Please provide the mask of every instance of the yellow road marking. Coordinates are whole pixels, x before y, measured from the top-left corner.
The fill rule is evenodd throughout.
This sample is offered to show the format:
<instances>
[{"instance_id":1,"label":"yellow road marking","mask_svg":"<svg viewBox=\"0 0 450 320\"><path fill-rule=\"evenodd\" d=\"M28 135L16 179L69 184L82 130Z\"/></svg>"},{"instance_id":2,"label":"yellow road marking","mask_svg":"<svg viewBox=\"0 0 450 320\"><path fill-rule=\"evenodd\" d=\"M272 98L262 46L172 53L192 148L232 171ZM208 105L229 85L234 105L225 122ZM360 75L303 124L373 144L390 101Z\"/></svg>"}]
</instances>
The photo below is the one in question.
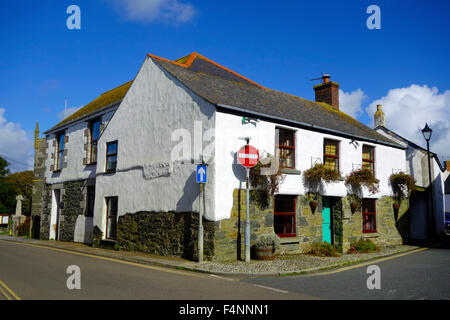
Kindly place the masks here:
<instances>
[{"instance_id":1,"label":"yellow road marking","mask_svg":"<svg viewBox=\"0 0 450 320\"><path fill-rule=\"evenodd\" d=\"M4 297L5 296L8 300L12 300L13 299L9 296L7 294L2 288L1 286L0 288L0 293L2 293Z\"/></svg>"},{"instance_id":2,"label":"yellow road marking","mask_svg":"<svg viewBox=\"0 0 450 320\"><path fill-rule=\"evenodd\" d=\"M383 258L371 260L366 262L346 267L340 268L336 270L325 272L316 273L307 275L308 276L317 276L333 274L345 271L362 267L368 265L372 265L381 262L394 259L397 258L407 255L420 252L423 251L430 249L428 248L421 248L419 249L413 250L405 253L399 254L396 255Z\"/></svg>"},{"instance_id":3,"label":"yellow road marking","mask_svg":"<svg viewBox=\"0 0 450 320\"><path fill-rule=\"evenodd\" d=\"M1 284L0 289L5 296L10 300L12 300L11 298L6 295L5 294L2 288L1 287L2 285L12 296L13 297L17 300L21 300L5 283L0 280L0 286Z\"/></svg>"},{"instance_id":4,"label":"yellow road marking","mask_svg":"<svg viewBox=\"0 0 450 320\"><path fill-rule=\"evenodd\" d=\"M182 271L176 270L172 270L168 268L147 265L111 258L84 253L77 252L64 249L54 248L33 244L17 242L14 242L6 240L0 240L0 241L36 247L51 250L62 252L70 254L84 256L104 260L134 266L154 270L170 273L181 275L197 277L204 278L210 278L210 276L206 274L200 274L193 272Z\"/></svg>"}]
</instances>

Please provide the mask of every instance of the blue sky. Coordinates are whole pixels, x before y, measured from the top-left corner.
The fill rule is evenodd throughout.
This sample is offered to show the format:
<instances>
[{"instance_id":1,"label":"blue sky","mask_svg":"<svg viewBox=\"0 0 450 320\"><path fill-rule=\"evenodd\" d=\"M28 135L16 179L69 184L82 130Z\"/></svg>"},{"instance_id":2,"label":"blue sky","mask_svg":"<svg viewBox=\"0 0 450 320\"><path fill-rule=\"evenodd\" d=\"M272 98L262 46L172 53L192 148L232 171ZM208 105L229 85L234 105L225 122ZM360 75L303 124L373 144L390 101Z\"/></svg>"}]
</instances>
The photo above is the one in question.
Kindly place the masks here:
<instances>
[{"instance_id":1,"label":"blue sky","mask_svg":"<svg viewBox=\"0 0 450 320\"><path fill-rule=\"evenodd\" d=\"M371 126L372 114L376 104L381 102L386 113L389 127L405 137L424 145L419 131L427 121L435 131L431 144L444 160L450 160L450 89L448 84L450 43L450 1L327 1L260 1L128 0L67 1L57 0L35 1L0 1L0 98L0 154L16 161L12 169L22 170L31 163L33 131L37 120L43 132L60 121L66 96L71 110L86 104L103 92L130 80L135 76L147 52L169 59L178 58L195 51L267 87L314 100L313 78L319 77L322 72L330 73L333 81L340 83L342 91L341 108ZM81 8L81 30L70 30L66 27L67 7L73 3ZM381 8L381 30L370 30L366 27L367 7L374 4Z\"/></svg>"}]
</instances>

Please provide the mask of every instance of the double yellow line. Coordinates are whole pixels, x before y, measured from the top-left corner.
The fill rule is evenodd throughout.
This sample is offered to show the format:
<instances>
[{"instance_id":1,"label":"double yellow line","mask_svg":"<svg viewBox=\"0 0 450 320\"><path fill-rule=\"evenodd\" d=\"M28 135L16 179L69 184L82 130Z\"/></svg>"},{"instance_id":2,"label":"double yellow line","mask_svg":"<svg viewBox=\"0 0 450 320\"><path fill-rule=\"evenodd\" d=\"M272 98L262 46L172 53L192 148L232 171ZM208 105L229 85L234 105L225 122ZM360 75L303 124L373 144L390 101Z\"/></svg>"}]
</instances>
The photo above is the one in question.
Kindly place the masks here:
<instances>
[{"instance_id":1,"label":"double yellow line","mask_svg":"<svg viewBox=\"0 0 450 320\"><path fill-rule=\"evenodd\" d=\"M0 280L0 293L4 295L8 300L21 300L5 283Z\"/></svg>"}]
</instances>

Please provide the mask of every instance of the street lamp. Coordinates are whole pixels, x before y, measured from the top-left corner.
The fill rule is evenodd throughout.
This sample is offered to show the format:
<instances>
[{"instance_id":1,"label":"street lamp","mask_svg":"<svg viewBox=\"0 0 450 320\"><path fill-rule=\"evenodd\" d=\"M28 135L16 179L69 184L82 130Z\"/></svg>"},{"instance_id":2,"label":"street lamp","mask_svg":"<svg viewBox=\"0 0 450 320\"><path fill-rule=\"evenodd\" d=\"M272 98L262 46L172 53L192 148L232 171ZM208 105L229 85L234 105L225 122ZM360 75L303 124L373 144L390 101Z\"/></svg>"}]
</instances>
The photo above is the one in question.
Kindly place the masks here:
<instances>
[{"instance_id":1,"label":"street lamp","mask_svg":"<svg viewBox=\"0 0 450 320\"><path fill-rule=\"evenodd\" d=\"M431 172L430 157L430 153L429 142L431 138L432 133L432 129L429 127L427 123L426 123L425 127L421 130L425 140L426 140L427 144L428 169L429 177L429 182L430 202L430 206L431 212L429 212L429 219L430 226L429 228L430 232L430 236L431 238L434 234L434 225L433 220L434 222L433 215L434 210L433 203L433 194Z\"/></svg>"}]
</instances>

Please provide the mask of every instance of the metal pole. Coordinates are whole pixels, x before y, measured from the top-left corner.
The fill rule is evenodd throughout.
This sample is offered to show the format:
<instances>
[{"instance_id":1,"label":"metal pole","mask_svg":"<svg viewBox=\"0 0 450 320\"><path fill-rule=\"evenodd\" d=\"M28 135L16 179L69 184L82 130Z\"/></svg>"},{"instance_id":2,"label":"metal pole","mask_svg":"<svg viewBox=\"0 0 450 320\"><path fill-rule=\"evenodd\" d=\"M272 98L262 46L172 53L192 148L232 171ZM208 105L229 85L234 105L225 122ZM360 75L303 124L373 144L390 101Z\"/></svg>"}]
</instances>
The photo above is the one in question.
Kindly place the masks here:
<instances>
[{"instance_id":1,"label":"metal pole","mask_svg":"<svg viewBox=\"0 0 450 320\"><path fill-rule=\"evenodd\" d=\"M245 240L245 262L250 262L250 225L249 204L249 175L250 169L246 167L246 219Z\"/></svg>"},{"instance_id":2,"label":"metal pole","mask_svg":"<svg viewBox=\"0 0 450 320\"><path fill-rule=\"evenodd\" d=\"M431 209L429 221L430 225L429 231L430 229L430 237L434 237L434 211L433 194L432 181L431 170L430 157L429 140L425 140L427 141L427 151L428 161L429 181L430 186L429 184L430 191L429 189L430 195L430 207Z\"/></svg>"},{"instance_id":3,"label":"metal pole","mask_svg":"<svg viewBox=\"0 0 450 320\"><path fill-rule=\"evenodd\" d=\"M203 262L203 228L202 219L203 215L202 210L203 186L203 182L198 185L200 186L199 205L199 218L198 237L198 262L201 263Z\"/></svg>"}]
</instances>

